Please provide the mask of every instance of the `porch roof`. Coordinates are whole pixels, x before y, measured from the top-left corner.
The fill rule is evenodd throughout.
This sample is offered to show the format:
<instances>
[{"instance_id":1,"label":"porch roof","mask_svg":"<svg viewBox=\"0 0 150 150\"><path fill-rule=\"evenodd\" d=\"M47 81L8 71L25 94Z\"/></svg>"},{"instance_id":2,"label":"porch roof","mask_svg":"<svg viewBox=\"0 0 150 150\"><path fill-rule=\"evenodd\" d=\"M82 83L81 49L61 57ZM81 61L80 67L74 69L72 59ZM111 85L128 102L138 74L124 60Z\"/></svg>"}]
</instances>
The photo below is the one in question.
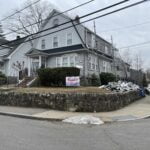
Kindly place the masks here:
<instances>
[{"instance_id":1,"label":"porch roof","mask_svg":"<svg viewBox=\"0 0 150 150\"><path fill-rule=\"evenodd\" d=\"M80 45L76 45L64 47L57 48L45 50L32 49L27 53L25 54L29 56L36 55L46 55L44 56L50 55L62 53L67 52L71 52L79 50L84 50L85 49L82 44L78 44Z\"/></svg>"}]
</instances>

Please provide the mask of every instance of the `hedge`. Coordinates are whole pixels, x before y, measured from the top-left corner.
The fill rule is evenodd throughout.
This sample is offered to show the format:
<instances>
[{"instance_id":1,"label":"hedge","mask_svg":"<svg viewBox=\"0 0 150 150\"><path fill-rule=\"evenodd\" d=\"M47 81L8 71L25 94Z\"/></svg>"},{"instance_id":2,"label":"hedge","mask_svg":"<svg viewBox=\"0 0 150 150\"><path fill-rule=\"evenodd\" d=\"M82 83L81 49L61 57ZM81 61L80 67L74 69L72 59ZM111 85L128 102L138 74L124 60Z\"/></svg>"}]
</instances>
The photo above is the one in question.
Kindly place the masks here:
<instances>
[{"instance_id":1,"label":"hedge","mask_svg":"<svg viewBox=\"0 0 150 150\"><path fill-rule=\"evenodd\" d=\"M116 78L114 74L110 73L104 73L104 72L100 74L101 83L102 85L106 85L110 82L112 82L116 81Z\"/></svg>"},{"instance_id":2,"label":"hedge","mask_svg":"<svg viewBox=\"0 0 150 150\"><path fill-rule=\"evenodd\" d=\"M66 82L66 77L69 76L80 76L80 69L73 67L64 67L60 68L42 68L37 71L38 73L39 78L41 86L48 86L46 87L54 86L61 87L59 86L64 86L66 85L65 80Z\"/></svg>"},{"instance_id":3,"label":"hedge","mask_svg":"<svg viewBox=\"0 0 150 150\"><path fill-rule=\"evenodd\" d=\"M2 85L6 84L7 81L7 77L5 76L6 75L1 72L0 73L0 85Z\"/></svg>"}]
</instances>

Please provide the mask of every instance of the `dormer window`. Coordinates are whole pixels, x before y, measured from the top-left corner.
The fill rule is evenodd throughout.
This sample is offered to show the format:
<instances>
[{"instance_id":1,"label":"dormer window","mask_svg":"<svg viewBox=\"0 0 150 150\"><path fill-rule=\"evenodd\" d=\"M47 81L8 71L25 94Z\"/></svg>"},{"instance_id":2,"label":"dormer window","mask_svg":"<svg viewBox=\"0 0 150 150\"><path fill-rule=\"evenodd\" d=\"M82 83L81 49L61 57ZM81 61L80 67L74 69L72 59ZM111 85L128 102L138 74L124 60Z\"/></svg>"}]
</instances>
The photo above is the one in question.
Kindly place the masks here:
<instances>
[{"instance_id":1,"label":"dormer window","mask_svg":"<svg viewBox=\"0 0 150 150\"><path fill-rule=\"evenodd\" d=\"M55 27L59 25L59 20L58 19L54 19L53 22L53 27Z\"/></svg>"}]
</instances>

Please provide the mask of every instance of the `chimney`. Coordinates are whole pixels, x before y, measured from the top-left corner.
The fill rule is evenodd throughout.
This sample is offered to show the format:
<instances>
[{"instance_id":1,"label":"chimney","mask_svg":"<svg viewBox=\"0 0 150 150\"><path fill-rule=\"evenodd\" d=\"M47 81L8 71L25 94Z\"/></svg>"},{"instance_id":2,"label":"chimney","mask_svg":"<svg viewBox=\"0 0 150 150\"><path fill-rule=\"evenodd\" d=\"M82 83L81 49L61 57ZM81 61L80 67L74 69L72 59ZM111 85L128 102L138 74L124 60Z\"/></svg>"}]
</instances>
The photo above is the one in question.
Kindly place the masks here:
<instances>
[{"instance_id":1,"label":"chimney","mask_svg":"<svg viewBox=\"0 0 150 150\"><path fill-rule=\"evenodd\" d=\"M80 17L78 15L75 17L75 21L78 23L80 23Z\"/></svg>"},{"instance_id":2,"label":"chimney","mask_svg":"<svg viewBox=\"0 0 150 150\"><path fill-rule=\"evenodd\" d=\"M16 38L16 40L19 40L21 37L18 35Z\"/></svg>"}]
</instances>

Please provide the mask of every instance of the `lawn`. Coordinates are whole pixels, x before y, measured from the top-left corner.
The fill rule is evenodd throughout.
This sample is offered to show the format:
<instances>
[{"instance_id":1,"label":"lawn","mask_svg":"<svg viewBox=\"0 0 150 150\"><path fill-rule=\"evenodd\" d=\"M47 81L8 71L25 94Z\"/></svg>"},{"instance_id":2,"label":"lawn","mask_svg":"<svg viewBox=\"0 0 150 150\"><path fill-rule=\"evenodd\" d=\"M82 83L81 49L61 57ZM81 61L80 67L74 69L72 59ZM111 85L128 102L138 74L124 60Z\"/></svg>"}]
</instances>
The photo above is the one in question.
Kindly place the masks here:
<instances>
[{"instance_id":1,"label":"lawn","mask_svg":"<svg viewBox=\"0 0 150 150\"><path fill-rule=\"evenodd\" d=\"M40 94L49 93L55 93L53 94L58 93L99 93L103 94L106 93L110 93L110 91L103 89L101 89L97 87L81 87L75 88L69 87L71 88L15 88L9 91L13 91L19 93L42 93Z\"/></svg>"}]
</instances>

